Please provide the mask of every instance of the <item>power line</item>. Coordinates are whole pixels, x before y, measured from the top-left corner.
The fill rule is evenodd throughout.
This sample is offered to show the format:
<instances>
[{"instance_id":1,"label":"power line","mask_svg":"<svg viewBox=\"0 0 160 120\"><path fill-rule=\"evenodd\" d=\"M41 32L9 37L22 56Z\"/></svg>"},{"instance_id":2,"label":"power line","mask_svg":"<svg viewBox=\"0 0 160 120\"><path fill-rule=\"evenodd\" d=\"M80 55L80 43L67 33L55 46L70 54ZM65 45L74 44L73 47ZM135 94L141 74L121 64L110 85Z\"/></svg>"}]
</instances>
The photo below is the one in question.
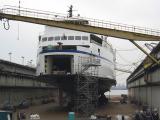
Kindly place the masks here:
<instances>
[{"instance_id":1,"label":"power line","mask_svg":"<svg viewBox=\"0 0 160 120\"><path fill-rule=\"evenodd\" d=\"M132 48L134 49L116 49L116 51L119 51L123 52L124 50L124 52L137 51L139 49L136 48Z\"/></svg>"},{"instance_id":2,"label":"power line","mask_svg":"<svg viewBox=\"0 0 160 120\"><path fill-rule=\"evenodd\" d=\"M122 60L128 63L132 63L131 62L127 60L122 56L121 55L117 50L117 53Z\"/></svg>"},{"instance_id":3,"label":"power line","mask_svg":"<svg viewBox=\"0 0 160 120\"><path fill-rule=\"evenodd\" d=\"M126 73L122 72L122 73L115 75L118 76L126 74L132 74L130 73ZM127 70L129 71L133 68L132 67Z\"/></svg>"}]
</instances>

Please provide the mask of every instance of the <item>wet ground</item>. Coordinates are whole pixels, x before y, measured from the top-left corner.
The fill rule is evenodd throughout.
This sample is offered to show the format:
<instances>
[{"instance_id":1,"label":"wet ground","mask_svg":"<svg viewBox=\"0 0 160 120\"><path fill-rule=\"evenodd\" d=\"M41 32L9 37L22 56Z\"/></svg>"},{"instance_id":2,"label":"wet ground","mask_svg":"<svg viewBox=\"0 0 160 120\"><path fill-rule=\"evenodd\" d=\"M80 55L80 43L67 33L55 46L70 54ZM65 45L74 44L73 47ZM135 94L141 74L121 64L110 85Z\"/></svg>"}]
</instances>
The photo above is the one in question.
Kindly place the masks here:
<instances>
[{"instance_id":1,"label":"wet ground","mask_svg":"<svg viewBox=\"0 0 160 120\"><path fill-rule=\"evenodd\" d=\"M17 111L14 116L15 119L13 120L17 120L17 116L18 112L25 112L26 114L26 118L27 116L26 120L30 120L34 118L31 118L31 115L37 115L35 114L39 115L40 119L41 120L67 120L67 112L63 109L59 108L55 103L50 103L48 104L43 104L39 106L40 105L29 107L31 108L26 109L22 109Z\"/></svg>"},{"instance_id":2,"label":"wet ground","mask_svg":"<svg viewBox=\"0 0 160 120\"><path fill-rule=\"evenodd\" d=\"M48 103L50 104L45 104L37 106L33 106L27 109L19 110L15 113L14 120L17 120L16 115L19 111L22 111L26 113L27 119L27 120L31 120L31 114L34 115L39 115L40 119L41 120L68 120L67 114L69 114L63 109L58 108L56 104L54 103ZM134 105L129 103L125 104L122 104L118 101L120 100L120 96L112 96L110 101L111 102L106 105L101 107L96 110L96 114L104 116L104 115L108 115L112 116L112 120L116 120L121 115L125 115L125 116L128 120L131 119L127 117L129 117L134 113L136 109L139 109Z\"/></svg>"}]
</instances>

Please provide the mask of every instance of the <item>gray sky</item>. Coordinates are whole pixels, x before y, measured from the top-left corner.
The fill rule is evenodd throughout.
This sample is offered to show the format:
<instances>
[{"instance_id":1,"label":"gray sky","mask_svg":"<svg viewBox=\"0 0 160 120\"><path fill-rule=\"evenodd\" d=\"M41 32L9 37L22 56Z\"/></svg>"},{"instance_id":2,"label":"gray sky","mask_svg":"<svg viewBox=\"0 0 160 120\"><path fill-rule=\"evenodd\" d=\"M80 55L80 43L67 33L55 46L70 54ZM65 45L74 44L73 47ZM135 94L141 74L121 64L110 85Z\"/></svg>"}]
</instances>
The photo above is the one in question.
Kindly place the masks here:
<instances>
[{"instance_id":1,"label":"gray sky","mask_svg":"<svg viewBox=\"0 0 160 120\"><path fill-rule=\"evenodd\" d=\"M160 29L160 15L159 17L160 9L160 0L21 0L21 6L24 7L43 10L51 11L61 13L67 13L68 7L72 4L74 7L75 12L74 13L75 15L79 14L84 17L86 17L104 20L133 25L147 27L156 29ZM44 26L27 23L12 21L10 21L10 28L8 31L4 30L2 22L0 22L0 58L2 59L9 60L8 52L12 52L12 61L18 63L22 63L21 55L25 57L25 63L32 59L35 65L36 60L37 48L38 36L40 32L43 32ZM135 62L135 63L140 60L145 56L129 42L125 40L122 40L114 38L108 38L109 42L112 43L113 47L119 50L130 50L128 51L118 51L117 56L117 62L124 65L118 66L124 68L133 70L134 66L128 66ZM4 5L9 5L18 6L19 0L0 0L0 8ZM126 78L129 75L117 71L117 77L118 83L124 83ZM19 25L19 41L18 38L18 23ZM143 46L144 42L137 42Z\"/></svg>"}]
</instances>

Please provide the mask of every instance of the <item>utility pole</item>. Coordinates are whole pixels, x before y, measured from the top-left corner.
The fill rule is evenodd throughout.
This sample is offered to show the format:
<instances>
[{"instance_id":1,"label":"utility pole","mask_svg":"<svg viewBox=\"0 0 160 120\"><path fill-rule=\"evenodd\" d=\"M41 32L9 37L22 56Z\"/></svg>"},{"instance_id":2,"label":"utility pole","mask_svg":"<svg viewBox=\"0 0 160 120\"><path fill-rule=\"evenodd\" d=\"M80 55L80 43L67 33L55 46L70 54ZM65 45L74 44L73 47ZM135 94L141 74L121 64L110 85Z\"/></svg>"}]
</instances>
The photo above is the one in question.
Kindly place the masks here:
<instances>
[{"instance_id":1,"label":"utility pole","mask_svg":"<svg viewBox=\"0 0 160 120\"><path fill-rule=\"evenodd\" d=\"M9 59L11 63L12 52L7 53L9 54Z\"/></svg>"},{"instance_id":2,"label":"utility pole","mask_svg":"<svg viewBox=\"0 0 160 120\"><path fill-rule=\"evenodd\" d=\"M22 65L24 65L24 56L21 56L22 60Z\"/></svg>"}]
</instances>

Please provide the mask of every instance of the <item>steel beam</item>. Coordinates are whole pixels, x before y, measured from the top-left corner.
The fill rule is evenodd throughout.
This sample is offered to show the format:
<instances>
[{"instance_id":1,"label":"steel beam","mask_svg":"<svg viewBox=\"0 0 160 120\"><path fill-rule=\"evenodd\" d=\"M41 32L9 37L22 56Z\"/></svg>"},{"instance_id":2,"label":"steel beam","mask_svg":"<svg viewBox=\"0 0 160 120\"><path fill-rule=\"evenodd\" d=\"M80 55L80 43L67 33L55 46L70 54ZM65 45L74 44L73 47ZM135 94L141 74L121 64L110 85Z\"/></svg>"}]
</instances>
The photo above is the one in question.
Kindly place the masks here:
<instances>
[{"instance_id":1,"label":"steel beam","mask_svg":"<svg viewBox=\"0 0 160 120\"><path fill-rule=\"evenodd\" d=\"M148 53L140 46L134 41L132 40L128 40L132 43L145 54L154 62L157 64L160 64L160 62L158 60Z\"/></svg>"},{"instance_id":2,"label":"steel beam","mask_svg":"<svg viewBox=\"0 0 160 120\"><path fill-rule=\"evenodd\" d=\"M3 18L7 18L5 19L20 21L32 23L44 25L55 27L63 28L68 29L80 31L91 33L103 35L113 37L124 39L132 41L160 41L160 36L146 34L133 32L121 30L107 28L101 27L92 26L88 25L76 24L63 21L50 20L46 18L42 19L43 18L30 17L26 16L14 15L10 14L0 13L0 17Z\"/></svg>"}]
</instances>

